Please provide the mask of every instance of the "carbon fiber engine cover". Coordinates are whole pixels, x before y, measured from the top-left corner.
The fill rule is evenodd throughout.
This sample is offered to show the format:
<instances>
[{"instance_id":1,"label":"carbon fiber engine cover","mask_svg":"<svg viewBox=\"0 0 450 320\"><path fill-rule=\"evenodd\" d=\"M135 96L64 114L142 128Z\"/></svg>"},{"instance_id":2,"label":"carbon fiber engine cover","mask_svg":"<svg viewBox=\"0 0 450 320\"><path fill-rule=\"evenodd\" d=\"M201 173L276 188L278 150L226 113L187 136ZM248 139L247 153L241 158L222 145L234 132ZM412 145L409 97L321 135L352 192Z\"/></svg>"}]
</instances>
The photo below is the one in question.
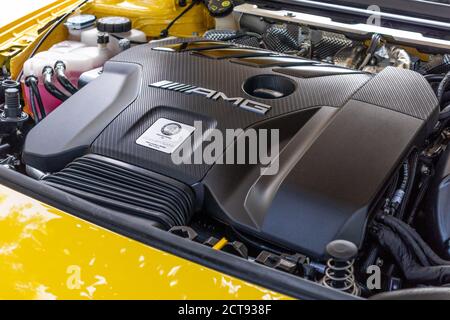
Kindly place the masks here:
<instances>
[{"instance_id":1,"label":"carbon fiber engine cover","mask_svg":"<svg viewBox=\"0 0 450 320\"><path fill-rule=\"evenodd\" d=\"M368 215L390 176L414 144L420 144L435 120L437 102L432 90L422 76L411 71L388 68L376 76L272 52L237 46L232 44L194 39L167 41L133 47L106 63L102 75L79 91L34 128L27 137L23 157L26 164L42 171L58 172L76 158L91 153L118 160L170 177L195 187L198 207L219 219L264 240L318 257L323 257L326 244L335 239L346 239L361 245ZM189 136L195 121L202 121L202 130L193 134L194 138L188 140L195 150L208 144L210 129L216 128L225 134L225 129L279 129L280 142L279 169L276 175L260 176L261 168L258 164L233 165L205 164L175 164L170 157L174 150L165 151L138 142L159 122L170 121L180 127L185 126ZM224 147L224 155L229 152L236 139Z\"/></svg>"}]
</instances>

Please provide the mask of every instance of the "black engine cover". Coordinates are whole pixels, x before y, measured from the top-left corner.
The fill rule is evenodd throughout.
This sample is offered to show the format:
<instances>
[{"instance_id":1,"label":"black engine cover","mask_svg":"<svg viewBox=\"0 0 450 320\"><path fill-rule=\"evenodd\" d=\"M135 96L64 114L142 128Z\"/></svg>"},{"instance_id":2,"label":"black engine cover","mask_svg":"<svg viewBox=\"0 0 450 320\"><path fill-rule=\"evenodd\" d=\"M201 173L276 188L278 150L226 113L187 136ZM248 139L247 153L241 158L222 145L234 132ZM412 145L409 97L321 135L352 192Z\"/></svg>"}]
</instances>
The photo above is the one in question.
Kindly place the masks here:
<instances>
[{"instance_id":1,"label":"black engine cover","mask_svg":"<svg viewBox=\"0 0 450 320\"><path fill-rule=\"evenodd\" d=\"M93 153L123 161L173 178L195 187L199 204L212 215L260 238L317 257L323 257L326 244L335 239L346 239L361 245L368 215L390 176L411 146L420 142L428 128L433 125L437 109L437 99L423 76L411 71L388 68L376 76L256 49L233 47L228 44L195 40L183 43L179 40L135 47L124 52L106 64L102 75L70 98L31 131L27 138L23 156L26 164L46 172L57 172L78 156ZM259 165L243 165L173 164L170 154L136 144L137 139L161 117L192 126L197 119L203 122L203 132L195 145L205 143L209 129L263 128L280 130L281 143L278 175L261 176ZM192 92L192 88L205 88L223 93L228 97L240 97L249 101L237 103L223 99L210 99L207 92Z\"/></svg>"}]
</instances>

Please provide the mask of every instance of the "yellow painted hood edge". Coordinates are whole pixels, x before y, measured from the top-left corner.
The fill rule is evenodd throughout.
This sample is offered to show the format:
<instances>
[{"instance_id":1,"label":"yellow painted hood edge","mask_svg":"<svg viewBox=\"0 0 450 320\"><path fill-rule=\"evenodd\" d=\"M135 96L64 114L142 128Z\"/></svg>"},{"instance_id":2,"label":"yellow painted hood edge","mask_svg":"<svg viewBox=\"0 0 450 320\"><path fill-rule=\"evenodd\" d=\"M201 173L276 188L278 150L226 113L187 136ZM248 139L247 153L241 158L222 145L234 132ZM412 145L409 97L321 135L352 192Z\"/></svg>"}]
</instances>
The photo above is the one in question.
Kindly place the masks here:
<instances>
[{"instance_id":1,"label":"yellow painted hood edge","mask_svg":"<svg viewBox=\"0 0 450 320\"><path fill-rule=\"evenodd\" d=\"M0 299L287 299L288 297L226 275L127 238L83 220L0 185Z\"/></svg>"}]
</instances>

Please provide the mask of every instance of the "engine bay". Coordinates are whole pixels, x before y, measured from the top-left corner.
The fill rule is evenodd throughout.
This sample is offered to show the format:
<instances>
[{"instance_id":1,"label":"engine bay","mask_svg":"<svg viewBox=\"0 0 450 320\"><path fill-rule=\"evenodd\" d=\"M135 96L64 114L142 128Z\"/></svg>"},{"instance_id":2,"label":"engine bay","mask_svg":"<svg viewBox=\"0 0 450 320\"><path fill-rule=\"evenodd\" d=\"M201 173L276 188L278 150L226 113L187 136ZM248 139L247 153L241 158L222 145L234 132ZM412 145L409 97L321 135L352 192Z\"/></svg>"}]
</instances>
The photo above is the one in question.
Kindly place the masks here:
<instances>
[{"instance_id":1,"label":"engine bay","mask_svg":"<svg viewBox=\"0 0 450 320\"><path fill-rule=\"evenodd\" d=\"M216 27L188 38L170 37L170 24L156 38L139 29L133 29L133 22L126 16L97 18L93 13L70 13L63 18L68 38L30 56L17 79L13 79L3 70L0 160L4 167L32 178L41 184L82 199L102 208L147 220L149 226L176 236L182 241L198 243L207 248L304 279L328 288L364 298L411 288L444 287L450 285L450 156L448 146L450 135L450 39L429 39L416 42L405 31L400 40L390 37L389 32L361 34L331 22L326 24L298 12L289 14L247 4L224 6L219 11L212 1L206 3L193 1L183 7L205 6ZM371 272L380 273L380 278L371 284Z\"/></svg>"}]
</instances>

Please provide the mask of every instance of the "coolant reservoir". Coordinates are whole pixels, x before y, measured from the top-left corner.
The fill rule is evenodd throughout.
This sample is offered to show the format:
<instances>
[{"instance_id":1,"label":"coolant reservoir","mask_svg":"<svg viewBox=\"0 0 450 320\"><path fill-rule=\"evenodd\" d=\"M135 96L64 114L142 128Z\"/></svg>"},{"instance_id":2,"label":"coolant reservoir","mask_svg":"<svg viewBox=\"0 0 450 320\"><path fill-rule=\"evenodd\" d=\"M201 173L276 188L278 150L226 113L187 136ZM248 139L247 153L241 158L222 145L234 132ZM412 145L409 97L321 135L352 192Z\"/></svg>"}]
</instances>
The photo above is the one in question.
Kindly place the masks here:
<instances>
[{"instance_id":1,"label":"coolant reservoir","mask_svg":"<svg viewBox=\"0 0 450 320\"><path fill-rule=\"evenodd\" d=\"M147 42L147 38L145 33L136 29L132 29L132 24L130 19L123 17L106 17L97 20L96 28L87 29L82 31L79 40L89 46L95 45L98 32L104 32L110 34L110 40L108 47L114 54L118 54L122 49L119 42L124 39L128 40L132 44L142 44Z\"/></svg>"},{"instance_id":2,"label":"coolant reservoir","mask_svg":"<svg viewBox=\"0 0 450 320\"><path fill-rule=\"evenodd\" d=\"M48 114L61 104L61 101L57 99L47 92L43 83L42 72L45 66L49 66L53 67L57 61L63 61L66 67L65 74L73 84L76 84L81 74L87 71L103 66L104 63L111 58L114 54L107 46L108 42L103 34L100 43L93 46L88 46L82 42L74 41L65 41L52 46L48 51L44 51L37 54L32 58L26 61L24 65L24 80L28 76L32 75L37 77L39 82L39 90L42 98L46 113ZM53 82L61 91L66 92L54 78ZM25 98L29 106L28 91L25 89Z\"/></svg>"},{"instance_id":3,"label":"coolant reservoir","mask_svg":"<svg viewBox=\"0 0 450 320\"><path fill-rule=\"evenodd\" d=\"M123 50L120 44L121 40L127 40L131 45L147 43L147 37L145 33L136 29L132 29L132 23L130 19L123 17L107 17L96 20L95 15L85 14L81 14L69 18L66 24L69 35L69 40L78 41L83 43L88 46L95 46L97 42L97 36L98 32L108 33L110 36L108 47L113 54L117 54Z\"/></svg>"}]
</instances>

